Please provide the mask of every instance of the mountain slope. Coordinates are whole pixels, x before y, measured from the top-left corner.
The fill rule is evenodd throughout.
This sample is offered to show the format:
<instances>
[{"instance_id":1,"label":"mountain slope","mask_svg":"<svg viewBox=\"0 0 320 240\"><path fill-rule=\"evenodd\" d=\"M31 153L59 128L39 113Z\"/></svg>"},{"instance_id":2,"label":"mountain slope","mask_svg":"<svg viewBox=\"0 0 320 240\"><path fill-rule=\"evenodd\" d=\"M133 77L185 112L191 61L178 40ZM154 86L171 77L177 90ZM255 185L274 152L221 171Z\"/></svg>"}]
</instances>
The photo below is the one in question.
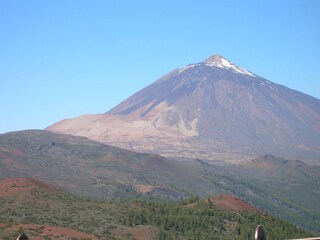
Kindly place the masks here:
<instances>
[{"instance_id":1,"label":"mountain slope","mask_svg":"<svg viewBox=\"0 0 320 240\"><path fill-rule=\"evenodd\" d=\"M181 199L182 195L174 190L170 188L168 180L174 176L179 177L176 181L177 185L182 184L187 178L183 176L186 171L176 163L158 155L138 153L110 146L93 141L86 138L52 133L47 131L29 131L14 132L0 135L0 177L22 177L35 178L67 189L78 194L91 195L104 198L113 198L119 196L133 197L138 195L139 189L143 186L152 188L149 195L157 195L161 194L162 197Z\"/></svg>"},{"instance_id":2,"label":"mountain slope","mask_svg":"<svg viewBox=\"0 0 320 240\"><path fill-rule=\"evenodd\" d=\"M9 190L10 194L3 196L0 192L0 239L14 239L24 231L32 239L36 240L45 239L136 239L144 240L161 239L253 239L254 230L257 224L263 224L269 237L273 239L286 239L296 237L306 237L312 235L292 225L266 214L262 214L256 211L255 208L238 200L245 211L241 211L237 202L237 209L233 209L235 200L231 200L232 210L225 209L226 205L222 209L211 200L189 200L177 203L132 201L122 202L98 201L80 198L58 190L54 191L47 191L53 188L41 182L28 179L6 179L0 181L0 186L7 186L1 189ZM227 196L225 203L234 197ZM31 187L33 194L25 195L26 192L30 192Z\"/></svg>"},{"instance_id":3,"label":"mountain slope","mask_svg":"<svg viewBox=\"0 0 320 240\"><path fill-rule=\"evenodd\" d=\"M219 194L230 194L238 197L264 210L305 228L319 232L320 208L318 201L320 197L320 172L318 167L301 163L297 165L294 161L290 161L274 158L272 162L277 169L281 165L281 171L275 171L272 178L268 177L268 173L256 171L263 165L250 163L243 165L223 165L200 159L179 161L166 158L158 155L138 153L110 146L81 137L59 134L46 131L20 131L0 135L0 178L33 178L65 189L78 195L110 199L168 199L177 201L191 196L208 197ZM297 173L297 179L290 173ZM287 175L281 176L284 171Z\"/></svg>"},{"instance_id":4,"label":"mountain slope","mask_svg":"<svg viewBox=\"0 0 320 240\"><path fill-rule=\"evenodd\" d=\"M177 69L166 75L129 98L105 114L95 115L85 115L77 118L64 120L47 128L51 131L78 135L130 149L148 152L158 153L170 156L199 157L220 160L235 160L248 159L248 156L267 154L271 154L291 159L295 158L318 161L320 154L320 100L269 81L254 74L218 55L214 55L202 62Z\"/></svg>"}]
</instances>

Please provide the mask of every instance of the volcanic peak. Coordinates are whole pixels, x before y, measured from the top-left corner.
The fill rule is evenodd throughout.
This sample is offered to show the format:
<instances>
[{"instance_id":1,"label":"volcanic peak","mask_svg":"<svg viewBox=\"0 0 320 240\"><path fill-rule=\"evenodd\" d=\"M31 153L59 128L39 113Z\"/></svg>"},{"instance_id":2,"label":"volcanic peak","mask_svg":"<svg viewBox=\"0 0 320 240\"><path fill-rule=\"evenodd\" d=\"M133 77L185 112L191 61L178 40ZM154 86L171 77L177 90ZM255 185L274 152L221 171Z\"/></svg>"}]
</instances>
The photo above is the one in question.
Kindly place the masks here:
<instances>
[{"instance_id":1,"label":"volcanic peak","mask_svg":"<svg viewBox=\"0 0 320 240\"><path fill-rule=\"evenodd\" d=\"M230 61L218 54L216 54L212 56L203 61L204 64L211 67L217 67L231 70L235 72L254 77L256 77L254 74L247 70L237 65Z\"/></svg>"},{"instance_id":2,"label":"volcanic peak","mask_svg":"<svg viewBox=\"0 0 320 240\"><path fill-rule=\"evenodd\" d=\"M215 64L221 63L222 65L223 60L226 61L230 62L222 56L218 54L215 54L203 61L203 62L208 64L213 63L211 64L217 63Z\"/></svg>"}]
</instances>

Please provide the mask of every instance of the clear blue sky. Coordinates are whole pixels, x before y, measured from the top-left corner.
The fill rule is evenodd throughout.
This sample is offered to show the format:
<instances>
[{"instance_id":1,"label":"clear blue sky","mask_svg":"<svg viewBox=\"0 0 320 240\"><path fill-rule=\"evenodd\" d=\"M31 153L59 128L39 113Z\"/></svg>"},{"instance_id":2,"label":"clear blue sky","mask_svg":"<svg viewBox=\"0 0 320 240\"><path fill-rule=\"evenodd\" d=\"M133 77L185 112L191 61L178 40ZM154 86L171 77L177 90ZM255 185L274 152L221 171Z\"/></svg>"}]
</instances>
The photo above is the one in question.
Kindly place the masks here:
<instances>
[{"instance_id":1,"label":"clear blue sky","mask_svg":"<svg viewBox=\"0 0 320 240\"><path fill-rule=\"evenodd\" d=\"M0 102L0 133L26 129L42 129L59 120L89 113L103 113L173 69L201 61L213 54L218 53L239 65L255 73L272 81L320 98L320 0L302 0L247 1L233 0L218 1L210 0L185 1L177 0L145 1L134 0L38 0L0 0L0 85L1 89Z\"/></svg>"}]
</instances>

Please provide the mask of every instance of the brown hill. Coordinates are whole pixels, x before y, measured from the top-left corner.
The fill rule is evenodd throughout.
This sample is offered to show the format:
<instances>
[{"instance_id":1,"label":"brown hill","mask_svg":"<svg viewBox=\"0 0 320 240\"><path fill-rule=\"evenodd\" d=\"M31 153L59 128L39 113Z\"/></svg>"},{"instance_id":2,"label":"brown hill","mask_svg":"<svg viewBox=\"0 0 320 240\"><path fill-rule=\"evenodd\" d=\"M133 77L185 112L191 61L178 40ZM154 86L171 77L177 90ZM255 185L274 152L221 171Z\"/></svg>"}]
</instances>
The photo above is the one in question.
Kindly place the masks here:
<instances>
[{"instance_id":1,"label":"brown hill","mask_svg":"<svg viewBox=\"0 0 320 240\"><path fill-rule=\"evenodd\" d=\"M135 94L105 114L91 115L85 115L72 119L67 119L50 126L48 130L56 132L77 135L133 150L163 154L169 156L189 157L222 160L241 160L253 155L271 154L290 159L297 158L318 161L320 154L320 100L269 81L254 74L218 55L214 55L202 62L177 69L171 72Z\"/></svg>"},{"instance_id":2,"label":"brown hill","mask_svg":"<svg viewBox=\"0 0 320 240\"><path fill-rule=\"evenodd\" d=\"M74 229L63 227L52 226L35 224L19 224L11 226L6 224L2 224L0 225L3 229L3 234L7 234L11 233L12 237L12 239L14 239L18 236L17 234L24 233L28 233L26 234L29 238L30 239L34 240L53 239L61 240L68 239L82 239L95 240L100 239L95 236L91 234L84 233ZM15 236L14 233L17 233Z\"/></svg>"},{"instance_id":3,"label":"brown hill","mask_svg":"<svg viewBox=\"0 0 320 240\"><path fill-rule=\"evenodd\" d=\"M241 211L245 211L258 213L262 213L262 210L238 198L234 196L230 195L220 195L216 197L210 199L215 205L221 208L238 212Z\"/></svg>"},{"instance_id":4,"label":"brown hill","mask_svg":"<svg viewBox=\"0 0 320 240\"><path fill-rule=\"evenodd\" d=\"M33 179L23 178L11 178L7 179L0 179L0 199L6 197L14 195L18 195L21 197L26 197L36 193L37 192L39 192L51 194L55 193L56 194L60 193L61 191L54 187L39 181Z\"/></svg>"}]
</instances>

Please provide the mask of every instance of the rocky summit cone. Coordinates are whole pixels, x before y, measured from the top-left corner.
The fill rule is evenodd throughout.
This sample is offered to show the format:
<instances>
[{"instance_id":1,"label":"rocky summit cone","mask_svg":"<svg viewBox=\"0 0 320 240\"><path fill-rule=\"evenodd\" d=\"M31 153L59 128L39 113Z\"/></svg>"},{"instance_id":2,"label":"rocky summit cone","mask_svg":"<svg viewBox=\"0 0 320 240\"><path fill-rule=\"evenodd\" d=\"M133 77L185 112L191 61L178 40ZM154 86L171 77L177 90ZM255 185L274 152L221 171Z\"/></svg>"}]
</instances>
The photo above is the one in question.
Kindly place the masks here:
<instances>
[{"instance_id":1,"label":"rocky summit cone","mask_svg":"<svg viewBox=\"0 0 320 240\"><path fill-rule=\"evenodd\" d=\"M204 59L204 64L206 64L208 66L213 66L222 68L229 69L236 72L252 76L254 77L254 74L239 66L231 62L225 58L220 55L216 54L212 56L205 60Z\"/></svg>"},{"instance_id":2,"label":"rocky summit cone","mask_svg":"<svg viewBox=\"0 0 320 240\"><path fill-rule=\"evenodd\" d=\"M219 160L242 160L254 155L271 154L287 158L297 158L311 161L319 159L320 153L320 100L278 84L273 83L243 68L219 55L214 55L199 63L193 64L174 70L130 97L106 113L97 115L86 115L71 119L61 121L49 127L49 131L79 135L118 146L139 151L160 153L169 156L214 159Z\"/></svg>"}]
</instances>

